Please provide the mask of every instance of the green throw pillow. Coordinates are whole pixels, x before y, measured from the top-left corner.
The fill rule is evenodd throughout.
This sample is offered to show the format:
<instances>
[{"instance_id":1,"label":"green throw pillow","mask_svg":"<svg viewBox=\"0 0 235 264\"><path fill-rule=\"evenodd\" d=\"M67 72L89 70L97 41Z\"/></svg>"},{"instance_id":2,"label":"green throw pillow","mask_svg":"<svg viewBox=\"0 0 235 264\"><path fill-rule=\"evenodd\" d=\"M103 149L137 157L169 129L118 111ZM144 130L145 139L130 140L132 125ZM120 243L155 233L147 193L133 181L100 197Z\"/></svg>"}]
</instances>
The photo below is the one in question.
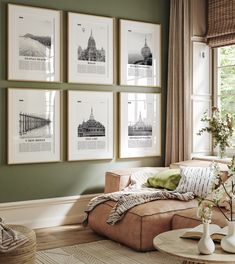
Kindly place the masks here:
<instances>
[{"instance_id":1,"label":"green throw pillow","mask_svg":"<svg viewBox=\"0 0 235 264\"><path fill-rule=\"evenodd\" d=\"M149 177L147 181L147 185L150 187L161 188L163 188L171 190L175 190L178 185L179 182L181 177L180 174L180 169L168 169L158 173L154 176Z\"/></svg>"}]
</instances>

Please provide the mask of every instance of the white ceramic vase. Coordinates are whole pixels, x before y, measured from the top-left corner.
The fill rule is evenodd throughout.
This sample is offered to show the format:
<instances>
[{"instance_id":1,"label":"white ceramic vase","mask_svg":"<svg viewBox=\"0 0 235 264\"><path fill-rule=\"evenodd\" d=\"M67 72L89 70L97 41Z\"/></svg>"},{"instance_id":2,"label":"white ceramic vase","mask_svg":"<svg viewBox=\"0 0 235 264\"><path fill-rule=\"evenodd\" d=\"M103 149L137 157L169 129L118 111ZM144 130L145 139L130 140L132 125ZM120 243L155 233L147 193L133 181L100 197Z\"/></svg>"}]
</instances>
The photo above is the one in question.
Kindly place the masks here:
<instances>
[{"instance_id":1,"label":"white ceramic vase","mask_svg":"<svg viewBox=\"0 0 235 264\"><path fill-rule=\"evenodd\" d=\"M203 254L208 255L212 254L215 250L215 245L213 241L210 236L209 229L209 223L203 223L203 233L201 239L199 240L198 247L199 253Z\"/></svg>"},{"instance_id":2,"label":"white ceramic vase","mask_svg":"<svg viewBox=\"0 0 235 264\"><path fill-rule=\"evenodd\" d=\"M223 238L222 238L221 242L221 246L224 251L231 253L235 253L235 221L228 221L228 234Z\"/></svg>"}]
</instances>

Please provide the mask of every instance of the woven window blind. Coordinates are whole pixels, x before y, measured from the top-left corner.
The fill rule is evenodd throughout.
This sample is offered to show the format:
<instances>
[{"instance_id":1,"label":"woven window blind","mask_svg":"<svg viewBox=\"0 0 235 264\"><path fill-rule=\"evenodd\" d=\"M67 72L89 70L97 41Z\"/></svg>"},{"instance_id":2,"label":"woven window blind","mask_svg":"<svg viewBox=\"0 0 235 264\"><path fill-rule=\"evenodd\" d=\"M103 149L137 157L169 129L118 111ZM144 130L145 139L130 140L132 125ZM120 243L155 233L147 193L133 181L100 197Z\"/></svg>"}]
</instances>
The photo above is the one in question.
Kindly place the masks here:
<instances>
[{"instance_id":1,"label":"woven window blind","mask_svg":"<svg viewBox=\"0 0 235 264\"><path fill-rule=\"evenodd\" d=\"M228 45L235 44L235 0L208 0L208 24L207 37L207 41L210 47L214 48Z\"/></svg>"}]
</instances>

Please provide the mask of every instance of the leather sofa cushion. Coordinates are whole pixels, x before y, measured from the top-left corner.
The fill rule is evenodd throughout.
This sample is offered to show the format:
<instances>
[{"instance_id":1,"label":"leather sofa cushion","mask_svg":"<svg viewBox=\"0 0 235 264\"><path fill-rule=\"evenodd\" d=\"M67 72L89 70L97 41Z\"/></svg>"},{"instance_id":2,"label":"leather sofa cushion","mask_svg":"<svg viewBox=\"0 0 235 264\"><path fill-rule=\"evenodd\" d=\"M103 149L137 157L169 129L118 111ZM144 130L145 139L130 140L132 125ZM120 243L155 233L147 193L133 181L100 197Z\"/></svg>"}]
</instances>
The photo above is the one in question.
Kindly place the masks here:
<instances>
[{"instance_id":1,"label":"leather sofa cushion","mask_svg":"<svg viewBox=\"0 0 235 264\"><path fill-rule=\"evenodd\" d=\"M107 224L106 221L114 203L114 202L109 201L99 205L89 214L89 224L92 229L99 234L107 237L139 251L144 251L153 250L154 248L152 243L155 236L171 229L171 221L174 214L180 211L197 206L197 200L192 200L188 202L184 202L176 200L159 200L136 206L127 212L122 220L118 223L112 226Z\"/></svg>"},{"instance_id":2,"label":"leather sofa cushion","mask_svg":"<svg viewBox=\"0 0 235 264\"><path fill-rule=\"evenodd\" d=\"M136 168L129 168L111 171L106 172L105 179L105 193L107 193L119 191L126 187L130 184L130 178L131 174L141 170L146 170L151 171L154 173L160 172L159 171L168 169L168 167L140 167ZM212 161L196 160L186 160L188 161L183 161L176 163L172 163L169 168L175 169L182 165L183 166L191 166L202 167L206 167L210 166L211 162ZM218 163L220 167L220 169L226 176L228 171L228 167L226 164Z\"/></svg>"},{"instance_id":3,"label":"leather sofa cushion","mask_svg":"<svg viewBox=\"0 0 235 264\"><path fill-rule=\"evenodd\" d=\"M192 228L200 224L201 224L201 220L197 217L197 208L191 208L193 209L188 209L181 212L179 212L175 213L172 219L172 229ZM218 209L214 208L213 210L212 219L212 223L219 225L221 227L223 227L227 225L225 218L222 214Z\"/></svg>"},{"instance_id":4,"label":"leather sofa cushion","mask_svg":"<svg viewBox=\"0 0 235 264\"><path fill-rule=\"evenodd\" d=\"M109 193L119 191L123 189L129 185L130 183L131 174L140 171L146 171L154 173L158 173L159 171L168 169L168 167L141 167L137 168L130 168L106 172L105 177L105 193Z\"/></svg>"}]
</instances>

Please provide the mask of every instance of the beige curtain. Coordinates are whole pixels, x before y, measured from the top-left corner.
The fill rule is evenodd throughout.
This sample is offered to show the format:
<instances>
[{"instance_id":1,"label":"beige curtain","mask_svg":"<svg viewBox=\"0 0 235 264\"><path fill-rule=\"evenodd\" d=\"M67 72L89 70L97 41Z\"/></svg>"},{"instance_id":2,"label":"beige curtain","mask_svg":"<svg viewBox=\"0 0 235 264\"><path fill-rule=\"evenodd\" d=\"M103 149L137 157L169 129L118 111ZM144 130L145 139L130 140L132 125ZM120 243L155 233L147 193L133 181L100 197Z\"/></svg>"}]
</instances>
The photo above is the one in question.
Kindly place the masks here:
<instances>
[{"instance_id":1,"label":"beige curtain","mask_svg":"<svg viewBox=\"0 0 235 264\"><path fill-rule=\"evenodd\" d=\"M169 37L168 68L168 78L167 99L166 134L165 166L167 166L171 163L189 159L190 157L190 72L189 68L190 64L190 0L171 0Z\"/></svg>"}]
</instances>

